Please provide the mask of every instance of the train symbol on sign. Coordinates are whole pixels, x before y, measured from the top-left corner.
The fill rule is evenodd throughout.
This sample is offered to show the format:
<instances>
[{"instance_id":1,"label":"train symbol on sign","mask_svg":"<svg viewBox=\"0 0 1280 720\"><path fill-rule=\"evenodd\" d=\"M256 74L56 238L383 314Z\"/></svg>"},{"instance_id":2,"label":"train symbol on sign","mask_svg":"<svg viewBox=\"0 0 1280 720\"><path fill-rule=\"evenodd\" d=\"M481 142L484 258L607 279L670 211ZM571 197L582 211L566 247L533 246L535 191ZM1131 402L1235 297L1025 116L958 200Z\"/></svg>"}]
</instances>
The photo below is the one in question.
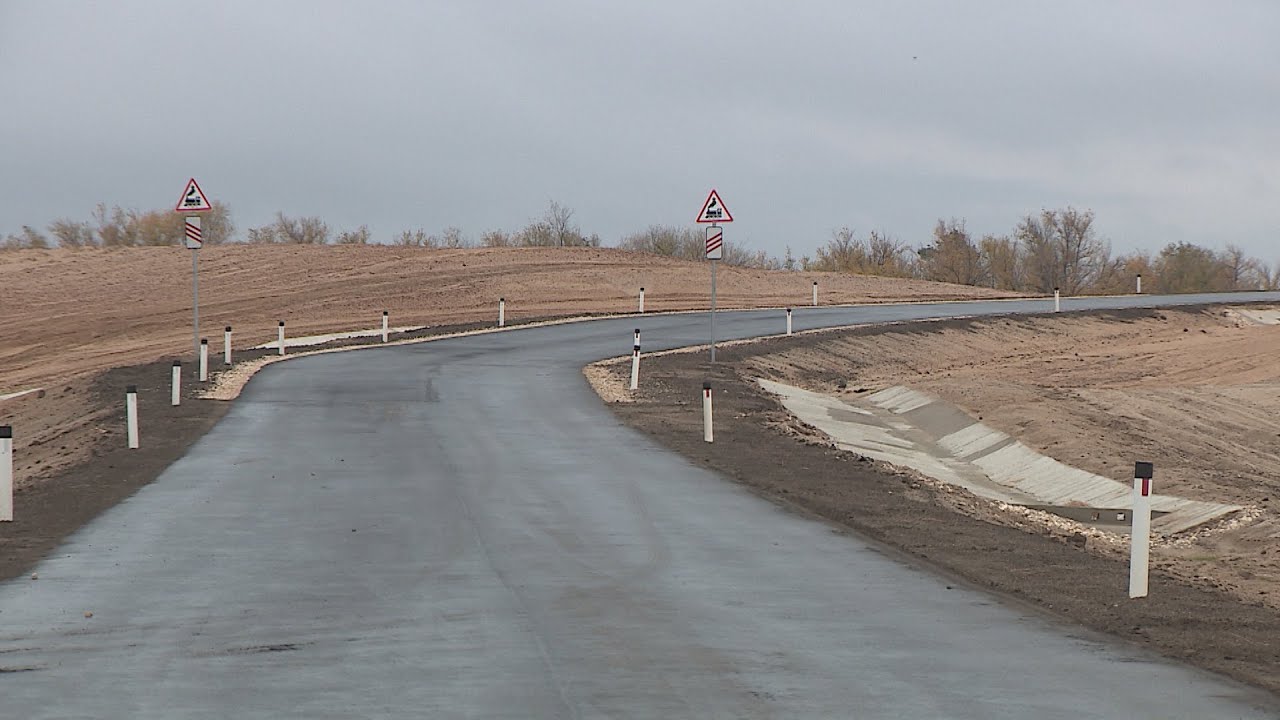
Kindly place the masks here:
<instances>
[{"instance_id":1,"label":"train symbol on sign","mask_svg":"<svg viewBox=\"0 0 1280 720\"><path fill-rule=\"evenodd\" d=\"M189 181L175 209L176 212L208 212L212 210L211 204L193 177Z\"/></svg>"},{"instance_id":2,"label":"train symbol on sign","mask_svg":"<svg viewBox=\"0 0 1280 720\"><path fill-rule=\"evenodd\" d=\"M723 223L732 222L733 218L728 209L718 195L717 191L713 189L707 199L696 221L698 223Z\"/></svg>"}]
</instances>

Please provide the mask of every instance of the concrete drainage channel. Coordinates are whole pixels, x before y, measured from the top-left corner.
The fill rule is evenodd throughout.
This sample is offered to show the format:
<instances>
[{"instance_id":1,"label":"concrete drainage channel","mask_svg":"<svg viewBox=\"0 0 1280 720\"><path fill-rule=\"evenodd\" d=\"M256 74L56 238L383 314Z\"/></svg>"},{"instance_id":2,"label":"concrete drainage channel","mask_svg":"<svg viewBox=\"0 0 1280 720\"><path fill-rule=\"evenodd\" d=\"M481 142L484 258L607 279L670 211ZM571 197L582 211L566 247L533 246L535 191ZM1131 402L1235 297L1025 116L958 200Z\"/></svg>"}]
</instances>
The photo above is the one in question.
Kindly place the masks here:
<instances>
[{"instance_id":1,"label":"concrete drainage channel","mask_svg":"<svg viewBox=\"0 0 1280 720\"><path fill-rule=\"evenodd\" d=\"M762 379L759 385L778 397L791 414L829 436L838 447L899 466L908 467L937 480L965 488L976 495L990 500L1046 511L1077 522L1113 532L1128 532L1130 520L1131 486L1069 466L1032 450L1013 438L978 421L952 405L908 388L895 386L851 402ZM1166 535L1182 532L1241 509L1235 505L1204 502L1164 495L1152 495L1152 531Z\"/></svg>"}]
</instances>

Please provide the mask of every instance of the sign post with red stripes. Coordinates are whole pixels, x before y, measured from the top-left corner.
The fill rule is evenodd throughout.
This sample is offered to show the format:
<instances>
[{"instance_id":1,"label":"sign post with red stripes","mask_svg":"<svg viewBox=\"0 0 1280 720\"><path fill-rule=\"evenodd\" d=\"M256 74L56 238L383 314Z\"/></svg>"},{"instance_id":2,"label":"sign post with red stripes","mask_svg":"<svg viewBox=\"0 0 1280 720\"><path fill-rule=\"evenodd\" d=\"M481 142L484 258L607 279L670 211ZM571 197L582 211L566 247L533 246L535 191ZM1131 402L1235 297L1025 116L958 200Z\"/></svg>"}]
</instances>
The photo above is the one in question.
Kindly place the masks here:
<instances>
[{"instance_id":1,"label":"sign post with red stripes","mask_svg":"<svg viewBox=\"0 0 1280 720\"><path fill-rule=\"evenodd\" d=\"M1151 499L1153 472L1153 464L1149 462L1136 462L1135 466L1132 507L1131 544L1131 555L1129 585L1129 598L1147 597L1148 593L1150 535L1151 519Z\"/></svg>"},{"instance_id":2,"label":"sign post with red stripes","mask_svg":"<svg viewBox=\"0 0 1280 720\"><path fill-rule=\"evenodd\" d=\"M199 327L198 300L198 251L202 246L203 240L200 216L193 213L207 212L212 211L212 206L194 178L190 178L175 208L175 212L192 214L185 215L184 222L185 248L192 250L193 329L193 338L195 357L200 357L201 347Z\"/></svg>"},{"instance_id":3,"label":"sign post with red stripes","mask_svg":"<svg viewBox=\"0 0 1280 720\"><path fill-rule=\"evenodd\" d=\"M710 359L713 364L716 360L715 314L716 308L716 265L723 255L723 229L717 224L732 222L733 218L716 191L712 189L696 221L698 223L708 223L712 224L706 230L706 257L711 263Z\"/></svg>"}]
</instances>

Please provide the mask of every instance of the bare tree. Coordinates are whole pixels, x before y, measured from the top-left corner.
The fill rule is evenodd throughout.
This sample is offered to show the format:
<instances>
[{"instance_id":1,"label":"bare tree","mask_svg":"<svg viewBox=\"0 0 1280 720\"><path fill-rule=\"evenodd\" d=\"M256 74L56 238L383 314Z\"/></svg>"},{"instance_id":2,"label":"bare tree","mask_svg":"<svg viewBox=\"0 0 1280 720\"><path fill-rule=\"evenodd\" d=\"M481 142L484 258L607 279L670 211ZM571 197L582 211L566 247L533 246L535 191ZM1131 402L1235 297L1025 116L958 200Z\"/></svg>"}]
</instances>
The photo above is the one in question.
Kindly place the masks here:
<instances>
[{"instance_id":1,"label":"bare tree","mask_svg":"<svg viewBox=\"0 0 1280 720\"><path fill-rule=\"evenodd\" d=\"M514 244L512 236L499 229L486 231L481 235L480 244L484 247L509 247Z\"/></svg>"},{"instance_id":2,"label":"bare tree","mask_svg":"<svg viewBox=\"0 0 1280 720\"><path fill-rule=\"evenodd\" d=\"M250 228L246 231L247 235L247 242L251 244L273 244L283 242L283 239L279 238L274 225L269 225L261 227L255 228Z\"/></svg>"},{"instance_id":3,"label":"bare tree","mask_svg":"<svg viewBox=\"0 0 1280 720\"><path fill-rule=\"evenodd\" d=\"M1260 261L1255 261L1253 270L1257 289L1268 291L1280 290L1280 261L1270 265Z\"/></svg>"},{"instance_id":4,"label":"bare tree","mask_svg":"<svg viewBox=\"0 0 1280 720\"><path fill-rule=\"evenodd\" d=\"M514 239L516 244L525 247L549 247L557 244L557 239L550 225L544 221L533 221L516 233Z\"/></svg>"},{"instance_id":5,"label":"bare tree","mask_svg":"<svg viewBox=\"0 0 1280 720\"><path fill-rule=\"evenodd\" d=\"M705 241L703 231L694 228L657 225L651 225L643 231L624 236L617 246L622 249L690 260L699 260L705 256Z\"/></svg>"},{"instance_id":6,"label":"bare tree","mask_svg":"<svg viewBox=\"0 0 1280 720\"><path fill-rule=\"evenodd\" d=\"M863 271L872 274L893 277L908 277L913 274L912 257L905 243L886 233L873 230L868 237L866 244L868 267Z\"/></svg>"},{"instance_id":7,"label":"bare tree","mask_svg":"<svg viewBox=\"0 0 1280 720\"><path fill-rule=\"evenodd\" d=\"M562 246L578 245L581 235L578 227L572 223L573 210L553 200L544 216L543 220L550 234L551 244Z\"/></svg>"},{"instance_id":8,"label":"bare tree","mask_svg":"<svg viewBox=\"0 0 1280 720\"><path fill-rule=\"evenodd\" d=\"M1097 236L1093 225L1095 214L1088 210L1082 211L1069 207L1062 210L1042 210L1039 216L1027 215L1019 222L1015 235L1022 246L1030 286L1042 292L1048 292L1057 288L1070 295L1078 294L1093 285L1102 269L1110 259L1110 247Z\"/></svg>"},{"instance_id":9,"label":"bare tree","mask_svg":"<svg viewBox=\"0 0 1280 720\"><path fill-rule=\"evenodd\" d=\"M1008 236L985 235L977 244L987 281L992 288L1014 291L1022 289L1024 282L1023 276L1024 270L1023 261L1018 243Z\"/></svg>"},{"instance_id":10,"label":"bare tree","mask_svg":"<svg viewBox=\"0 0 1280 720\"><path fill-rule=\"evenodd\" d=\"M414 230L405 230L401 232L393 238L393 244L406 247L418 247L433 248L438 247L438 242L436 238L426 233L422 228Z\"/></svg>"},{"instance_id":11,"label":"bare tree","mask_svg":"<svg viewBox=\"0 0 1280 720\"><path fill-rule=\"evenodd\" d=\"M1157 287L1160 292L1171 293L1188 293L1217 291L1225 289L1230 280L1229 268L1213 251L1187 242L1166 245L1155 260L1158 277Z\"/></svg>"},{"instance_id":12,"label":"bare tree","mask_svg":"<svg viewBox=\"0 0 1280 720\"><path fill-rule=\"evenodd\" d=\"M870 254L866 244L857 238L853 230L846 225L833 230L826 245L817 249L815 258L806 269L820 271L855 273L865 273L870 264Z\"/></svg>"},{"instance_id":13,"label":"bare tree","mask_svg":"<svg viewBox=\"0 0 1280 720\"><path fill-rule=\"evenodd\" d=\"M50 224L49 229L50 233L56 240L59 246L65 248L74 248L92 247L96 244L93 226L86 222L78 222L65 219L59 219Z\"/></svg>"},{"instance_id":14,"label":"bare tree","mask_svg":"<svg viewBox=\"0 0 1280 720\"><path fill-rule=\"evenodd\" d=\"M969 285L978 285L983 277L982 257L965 228L964 221L953 219L949 221L939 220L935 227L933 243L921 253L926 278L931 280Z\"/></svg>"},{"instance_id":15,"label":"bare tree","mask_svg":"<svg viewBox=\"0 0 1280 720\"><path fill-rule=\"evenodd\" d=\"M1234 290L1253 289L1255 285L1255 268L1258 261L1248 256L1243 249L1234 244L1228 244L1225 251L1221 253L1220 258L1227 278L1227 285L1225 289Z\"/></svg>"},{"instance_id":16,"label":"bare tree","mask_svg":"<svg viewBox=\"0 0 1280 720\"><path fill-rule=\"evenodd\" d=\"M344 231L339 233L336 238L335 243L342 245L367 245L371 237L371 233L367 225L362 225L354 231Z\"/></svg>"},{"instance_id":17,"label":"bare tree","mask_svg":"<svg viewBox=\"0 0 1280 720\"><path fill-rule=\"evenodd\" d=\"M0 241L0 250L39 249L45 249L49 247L48 238L31 226L23 225L20 234L10 234Z\"/></svg>"},{"instance_id":18,"label":"bare tree","mask_svg":"<svg viewBox=\"0 0 1280 720\"><path fill-rule=\"evenodd\" d=\"M274 233L277 241L294 244L327 244L329 239L329 228L320 218L312 216L293 218L288 217L282 212L277 212L277 216L274 226Z\"/></svg>"},{"instance_id":19,"label":"bare tree","mask_svg":"<svg viewBox=\"0 0 1280 720\"><path fill-rule=\"evenodd\" d=\"M202 236L204 244L218 245L232 241L235 234L236 228L229 205L215 199L211 204L212 210L204 213L200 213L202 220Z\"/></svg>"},{"instance_id":20,"label":"bare tree","mask_svg":"<svg viewBox=\"0 0 1280 720\"><path fill-rule=\"evenodd\" d=\"M131 222L127 212L118 206L109 210L104 203L99 203L93 212L93 217L97 225L97 231L100 243L104 247L126 247L138 244L136 224Z\"/></svg>"},{"instance_id":21,"label":"bare tree","mask_svg":"<svg viewBox=\"0 0 1280 720\"><path fill-rule=\"evenodd\" d=\"M455 226L451 226L444 229L441 236L440 245L445 248L456 249L470 247L470 243L465 237L462 230Z\"/></svg>"}]
</instances>

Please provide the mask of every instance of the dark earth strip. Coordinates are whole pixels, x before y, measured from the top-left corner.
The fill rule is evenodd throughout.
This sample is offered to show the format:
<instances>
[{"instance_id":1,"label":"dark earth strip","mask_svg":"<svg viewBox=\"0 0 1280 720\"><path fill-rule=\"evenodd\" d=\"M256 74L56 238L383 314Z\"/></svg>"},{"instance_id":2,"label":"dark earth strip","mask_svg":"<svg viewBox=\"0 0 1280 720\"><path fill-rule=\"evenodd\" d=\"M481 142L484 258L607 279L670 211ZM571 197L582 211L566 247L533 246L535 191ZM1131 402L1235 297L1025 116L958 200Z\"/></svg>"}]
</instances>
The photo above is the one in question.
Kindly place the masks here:
<instances>
[{"instance_id":1,"label":"dark earth strip","mask_svg":"<svg viewBox=\"0 0 1280 720\"><path fill-rule=\"evenodd\" d=\"M880 470L853 453L803 439L783 429L794 423L780 404L737 368L749 357L830 339L829 332L719 348L715 367L710 366L706 352L678 353L645 360L644 381L633 401L610 404L621 421L651 436L663 445L729 477L765 497L800 512L814 515L940 572L1064 620L1152 648L1161 654L1277 692L1280 686L1280 616L1269 608L1245 603L1225 594L1193 588L1153 573L1149 598L1134 601L1127 597L1128 563L1093 555L1067 537L1048 537L967 517L947 507L955 500L924 482ZM971 320L952 320L850 329L840 333L871 334L969 328ZM703 442L701 388L705 379L714 387L715 443ZM1120 320L1149 309L1099 313ZM614 367L620 381L630 365Z\"/></svg>"}]
</instances>

